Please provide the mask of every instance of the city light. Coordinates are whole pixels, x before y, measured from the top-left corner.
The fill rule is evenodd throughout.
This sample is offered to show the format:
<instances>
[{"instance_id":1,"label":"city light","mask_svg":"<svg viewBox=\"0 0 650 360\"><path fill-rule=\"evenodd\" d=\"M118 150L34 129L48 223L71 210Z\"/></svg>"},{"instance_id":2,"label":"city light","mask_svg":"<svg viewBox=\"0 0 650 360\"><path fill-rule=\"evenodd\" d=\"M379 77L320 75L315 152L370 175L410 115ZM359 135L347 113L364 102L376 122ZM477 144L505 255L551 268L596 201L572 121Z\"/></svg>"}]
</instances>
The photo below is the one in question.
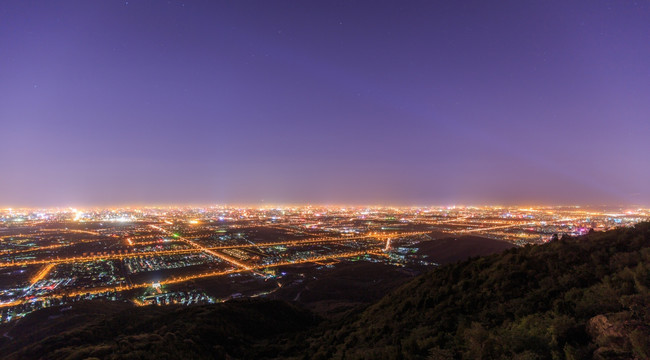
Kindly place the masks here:
<instances>
[{"instance_id":1,"label":"city light","mask_svg":"<svg viewBox=\"0 0 650 360\"><path fill-rule=\"evenodd\" d=\"M132 300L136 305L153 304L211 302L220 300L190 286L191 282L234 276L247 276L265 281L276 281L275 289L282 288L282 275L274 275L273 269L313 264L319 266L359 259L396 265L436 266L435 262L417 254L418 243L442 236L478 236L506 241L516 245L548 242L555 236L574 235L632 225L648 219L650 212L646 209L591 209L575 207L484 207L464 206L442 207L330 207L304 206L253 208L213 206L204 208L136 207L113 209L4 209L0 213L0 267L4 272L6 286L0 289L0 307L3 320L14 319L39 308L93 298ZM261 289L248 295L259 296L268 292Z\"/></svg>"}]
</instances>

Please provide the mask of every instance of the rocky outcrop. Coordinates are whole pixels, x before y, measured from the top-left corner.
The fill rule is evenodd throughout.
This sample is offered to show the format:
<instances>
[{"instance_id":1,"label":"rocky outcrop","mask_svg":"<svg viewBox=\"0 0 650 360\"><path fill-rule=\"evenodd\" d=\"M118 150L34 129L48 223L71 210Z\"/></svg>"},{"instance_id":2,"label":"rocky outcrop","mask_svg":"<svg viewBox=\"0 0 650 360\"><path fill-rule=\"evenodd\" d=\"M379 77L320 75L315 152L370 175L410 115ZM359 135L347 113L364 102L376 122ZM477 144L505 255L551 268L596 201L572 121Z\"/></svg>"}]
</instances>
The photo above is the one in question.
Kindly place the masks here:
<instances>
[{"instance_id":1,"label":"rocky outcrop","mask_svg":"<svg viewBox=\"0 0 650 360\"><path fill-rule=\"evenodd\" d=\"M598 347L593 354L593 358L601 360L636 359L648 359L648 355L645 350L645 344L641 344L648 341L648 325L636 320L632 319L630 312L621 312L616 314L598 315L589 320L587 326L587 331L592 338L594 342Z\"/></svg>"}]
</instances>

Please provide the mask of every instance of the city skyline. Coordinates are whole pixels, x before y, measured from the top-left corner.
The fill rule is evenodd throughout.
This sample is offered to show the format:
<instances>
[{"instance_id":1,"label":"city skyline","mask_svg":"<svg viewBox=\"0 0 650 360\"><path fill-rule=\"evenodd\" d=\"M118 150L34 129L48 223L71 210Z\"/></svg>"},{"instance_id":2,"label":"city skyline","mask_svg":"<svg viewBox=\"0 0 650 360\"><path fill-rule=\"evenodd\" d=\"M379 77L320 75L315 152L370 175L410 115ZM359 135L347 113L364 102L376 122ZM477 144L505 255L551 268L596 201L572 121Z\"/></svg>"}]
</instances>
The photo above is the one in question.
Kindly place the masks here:
<instances>
[{"instance_id":1,"label":"city skyline","mask_svg":"<svg viewBox=\"0 0 650 360\"><path fill-rule=\"evenodd\" d=\"M328 204L417 206L466 204L650 206L650 107L647 101L650 95L650 4L642 2L564 1L442 2L343 2L339 3L257 2L105 2L65 1L54 3L6 1L0 15L0 115L0 207L96 207L159 204Z\"/></svg>"}]
</instances>

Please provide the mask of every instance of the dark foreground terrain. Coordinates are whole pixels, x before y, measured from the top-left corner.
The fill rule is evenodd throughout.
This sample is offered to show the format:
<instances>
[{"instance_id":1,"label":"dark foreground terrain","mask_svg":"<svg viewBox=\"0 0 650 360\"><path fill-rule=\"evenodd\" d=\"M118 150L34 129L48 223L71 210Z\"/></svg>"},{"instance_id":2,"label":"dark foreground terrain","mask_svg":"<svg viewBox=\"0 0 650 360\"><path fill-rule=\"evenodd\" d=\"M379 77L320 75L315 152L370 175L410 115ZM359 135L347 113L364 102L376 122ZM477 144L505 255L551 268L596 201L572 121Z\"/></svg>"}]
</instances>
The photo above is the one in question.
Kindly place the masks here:
<instances>
[{"instance_id":1,"label":"dark foreground terrain","mask_svg":"<svg viewBox=\"0 0 650 360\"><path fill-rule=\"evenodd\" d=\"M119 303L82 303L70 308L52 308L34 313L17 322L1 327L0 354L6 359L85 359L94 357L104 359L226 359L231 358L262 359L283 358L306 359L650 359L650 224L644 223L632 228L563 239L544 245L509 249L501 253L446 265L420 276L393 290L376 303L333 318L323 317L283 301L265 300L233 301L216 305L185 307L135 307Z\"/></svg>"}]
</instances>

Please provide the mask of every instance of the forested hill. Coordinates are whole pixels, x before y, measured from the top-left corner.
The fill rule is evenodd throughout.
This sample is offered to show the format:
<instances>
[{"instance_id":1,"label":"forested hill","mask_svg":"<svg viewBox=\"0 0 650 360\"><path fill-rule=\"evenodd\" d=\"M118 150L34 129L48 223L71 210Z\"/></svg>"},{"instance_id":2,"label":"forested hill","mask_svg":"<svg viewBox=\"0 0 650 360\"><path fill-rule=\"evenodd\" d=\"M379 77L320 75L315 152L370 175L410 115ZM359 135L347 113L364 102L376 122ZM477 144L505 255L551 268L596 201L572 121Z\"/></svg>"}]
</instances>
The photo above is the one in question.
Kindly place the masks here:
<instances>
[{"instance_id":1,"label":"forested hill","mask_svg":"<svg viewBox=\"0 0 650 360\"><path fill-rule=\"evenodd\" d=\"M52 314L59 312L57 308L49 308L31 314L24 318L25 323L18 322L15 329L0 339L0 359L43 359L90 360L103 359L128 360L151 359L171 360L186 359L253 359L276 358L281 354L290 352L295 343L299 343L300 335L305 334L320 320L308 311L299 309L285 302L262 300L238 300L219 304L194 306L167 306L127 307L113 303L101 303L89 302L77 304L72 308L84 308L95 315L95 320L84 319L83 323L66 321L61 317L52 319ZM54 324L41 331L34 327L39 323L48 324L51 320ZM97 305L105 307L106 311L98 313L94 309ZM123 308L118 312L111 309L116 305ZM71 316L76 319L82 316L78 313Z\"/></svg>"},{"instance_id":2,"label":"forested hill","mask_svg":"<svg viewBox=\"0 0 650 360\"><path fill-rule=\"evenodd\" d=\"M336 328L328 329L314 338L306 358L385 359L618 359L650 359L650 223L642 223L633 228L591 234L577 238L567 238L544 245L510 249L500 254L473 259L460 263L441 267L408 283L369 308L356 319Z\"/></svg>"},{"instance_id":3,"label":"forested hill","mask_svg":"<svg viewBox=\"0 0 650 360\"><path fill-rule=\"evenodd\" d=\"M650 359L650 224L644 223L631 228L564 239L543 245L509 249L502 253L444 266L421 276L393 291L377 303L342 320L322 320L307 311L279 301L243 301L185 308L171 307L155 307L120 309L99 315L95 320L85 320L31 337L19 331L11 331L0 342L0 353L6 358L84 359L91 357L110 359L244 358L249 359L289 358L294 359L643 359ZM38 323L38 317L48 319L47 313L36 312L25 318L22 326Z\"/></svg>"}]
</instances>

